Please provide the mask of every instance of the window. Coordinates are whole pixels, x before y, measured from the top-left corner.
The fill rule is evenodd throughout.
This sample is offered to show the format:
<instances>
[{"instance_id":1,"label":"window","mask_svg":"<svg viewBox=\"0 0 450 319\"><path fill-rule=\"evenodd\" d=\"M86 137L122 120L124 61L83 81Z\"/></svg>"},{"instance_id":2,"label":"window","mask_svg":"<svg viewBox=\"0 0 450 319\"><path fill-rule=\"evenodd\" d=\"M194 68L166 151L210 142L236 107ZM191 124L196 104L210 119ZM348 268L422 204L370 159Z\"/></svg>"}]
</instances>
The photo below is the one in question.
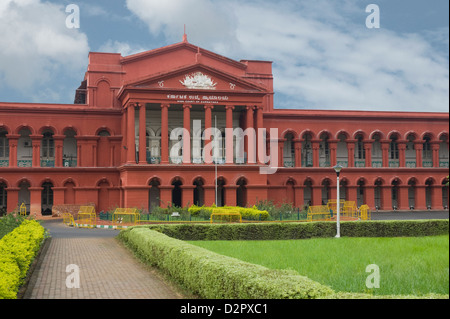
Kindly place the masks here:
<instances>
[{"instance_id":1,"label":"window","mask_svg":"<svg viewBox=\"0 0 450 319\"><path fill-rule=\"evenodd\" d=\"M364 147L363 138L362 136L358 136L356 144L356 158L362 160L366 158L365 150Z\"/></svg>"},{"instance_id":2,"label":"window","mask_svg":"<svg viewBox=\"0 0 450 319\"><path fill-rule=\"evenodd\" d=\"M9 142L6 136L7 133L5 132L0 132L0 159L6 160L9 159Z\"/></svg>"},{"instance_id":3,"label":"window","mask_svg":"<svg viewBox=\"0 0 450 319\"><path fill-rule=\"evenodd\" d=\"M397 137L395 137L391 139L390 148L390 159L399 159L399 150L398 148Z\"/></svg>"},{"instance_id":4,"label":"window","mask_svg":"<svg viewBox=\"0 0 450 319\"><path fill-rule=\"evenodd\" d=\"M55 154L55 148L53 136L53 133L49 132L45 132L43 136L42 143L41 155L43 159L50 159L54 158Z\"/></svg>"}]
</instances>

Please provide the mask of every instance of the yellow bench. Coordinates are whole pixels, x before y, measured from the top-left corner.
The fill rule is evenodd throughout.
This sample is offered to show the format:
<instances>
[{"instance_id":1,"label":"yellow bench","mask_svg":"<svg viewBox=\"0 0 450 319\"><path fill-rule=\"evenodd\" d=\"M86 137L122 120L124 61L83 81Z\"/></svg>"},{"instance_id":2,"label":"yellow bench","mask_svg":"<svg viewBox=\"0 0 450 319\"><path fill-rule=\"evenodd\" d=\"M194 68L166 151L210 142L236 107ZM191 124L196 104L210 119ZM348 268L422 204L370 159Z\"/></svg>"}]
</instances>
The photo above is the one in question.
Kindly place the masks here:
<instances>
[{"instance_id":1,"label":"yellow bench","mask_svg":"<svg viewBox=\"0 0 450 319\"><path fill-rule=\"evenodd\" d=\"M318 206L311 206L308 208L307 219L308 222L312 222L314 220L321 220L330 221L331 219L331 214L328 205L322 205ZM320 218L315 218L318 217Z\"/></svg>"}]
</instances>

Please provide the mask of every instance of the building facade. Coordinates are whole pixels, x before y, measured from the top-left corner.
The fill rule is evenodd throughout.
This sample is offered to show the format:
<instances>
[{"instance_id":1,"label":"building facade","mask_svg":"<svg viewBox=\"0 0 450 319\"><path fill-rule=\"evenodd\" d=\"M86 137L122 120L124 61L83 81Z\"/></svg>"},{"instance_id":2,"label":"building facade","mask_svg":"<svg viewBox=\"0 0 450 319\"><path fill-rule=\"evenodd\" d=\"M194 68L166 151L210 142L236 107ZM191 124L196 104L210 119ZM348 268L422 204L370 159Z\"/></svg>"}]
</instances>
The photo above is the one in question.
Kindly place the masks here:
<instances>
[{"instance_id":1,"label":"building facade","mask_svg":"<svg viewBox=\"0 0 450 319\"><path fill-rule=\"evenodd\" d=\"M270 200L276 203L291 203L297 207L322 204L336 197L336 175L332 167L337 164L343 165L340 182L340 197L381 210L442 210L448 207L449 113L430 113L363 111L290 110L274 108L272 63L267 61L233 60L195 46L184 39L180 43L126 57L108 53L90 53L88 68L80 87L76 91L74 104L66 105L0 102L0 208L11 212L24 202L32 215L50 214L53 205L94 203L98 211L121 207L137 207L151 210L153 206L178 205L252 205L259 201ZM263 172L268 167L272 168L272 172Z\"/></svg>"}]
</instances>

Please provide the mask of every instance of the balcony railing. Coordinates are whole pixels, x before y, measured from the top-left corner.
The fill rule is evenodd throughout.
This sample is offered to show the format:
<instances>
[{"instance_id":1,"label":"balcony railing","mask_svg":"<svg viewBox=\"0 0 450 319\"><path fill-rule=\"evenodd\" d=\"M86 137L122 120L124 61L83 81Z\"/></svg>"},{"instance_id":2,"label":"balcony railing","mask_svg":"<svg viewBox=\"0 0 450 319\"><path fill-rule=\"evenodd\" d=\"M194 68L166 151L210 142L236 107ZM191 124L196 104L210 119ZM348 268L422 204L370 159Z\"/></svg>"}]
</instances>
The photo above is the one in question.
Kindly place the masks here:
<instances>
[{"instance_id":1,"label":"balcony railing","mask_svg":"<svg viewBox=\"0 0 450 319\"><path fill-rule=\"evenodd\" d=\"M449 160L440 160L440 164L439 167L442 168L449 168Z\"/></svg>"},{"instance_id":2,"label":"balcony railing","mask_svg":"<svg viewBox=\"0 0 450 319\"><path fill-rule=\"evenodd\" d=\"M331 160L327 159L322 158L320 159L319 160L319 167L329 167L331 166L330 161Z\"/></svg>"},{"instance_id":3,"label":"balcony railing","mask_svg":"<svg viewBox=\"0 0 450 319\"><path fill-rule=\"evenodd\" d=\"M9 160L0 160L0 167L9 167Z\"/></svg>"},{"instance_id":4,"label":"balcony railing","mask_svg":"<svg viewBox=\"0 0 450 319\"><path fill-rule=\"evenodd\" d=\"M160 164L161 162L161 157L157 156L147 156L147 163L150 164Z\"/></svg>"},{"instance_id":5,"label":"balcony railing","mask_svg":"<svg viewBox=\"0 0 450 319\"><path fill-rule=\"evenodd\" d=\"M77 160L75 159L63 159L63 166L66 167L77 167Z\"/></svg>"},{"instance_id":6,"label":"balcony railing","mask_svg":"<svg viewBox=\"0 0 450 319\"><path fill-rule=\"evenodd\" d=\"M25 167L32 167L32 160L18 160L17 162L17 166L22 168Z\"/></svg>"},{"instance_id":7,"label":"balcony railing","mask_svg":"<svg viewBox=\"0 0 450 319\"><path fill-rule=\"evenodd\" d=\"M284 167L288 168L292 168L295 167L295 160L289 159L284 159Z\"/></svg>"},{"instance_id":8,"label":"balcony railing","mask_svg":"<svg viewBox=\"0 0 450 319\"><path fill-rule=\"evenodd\" d=\"M376 161L372 161L372 167L376 168L380 168L383 167L383 161L381 160L374 160Z\"/></svg>"},{"instance_id":9,"label":"balcony railing","mask_svg":"<svg viewBox=\"0 0 450 319\"><path fill-rule=\"evenodd\" d=\"M169 158L171 164L182 164L183 162L183 156L171 156L170 159Z\"/></svg>"},{"instance_id":10,"label":"balcony railing","mask_svg":"<svg viewBox=\"0 0 450 319\"><path fill-rule=\"evenodd\" d=\"M417 166L416 161L406 161L406 163L405 164L407 168L416 168Z\"/></svg>"},{"instance_id":11,"label":"balcony railing","mask_svg":"<svg viewBox=\"0 0 450 319\"><path fill-rule=\"evenodd\" d=\"M431 160L423 160L423 167L426 168L432 168L433 166L433 161Z\"/></svg>"},{"instance_id":12,"label":"balcony railing","mask_svg":"<svg viewBox=\"0 0 450 319\"><path fill-rule=\"evenodd\" d=\"M360 168L364 168L365 166L365 160L357 159L359 160L355 160L355 167Z\"/></svg>"},{"instance_id":13,"label":"balcony railing","mask_svg":"<svg viewBox=\"0 0 450 319\"><path fill-rule=\"evenodd\" d=\"M389 160L389 167L392 168L399 168L400 166L399 160L397 159L393 159Z\"/></svg>"},{"instance_id":14,"label":"balcony railing","mask_svg":"<svg viewBox=\"0 0 450 319\"><path fill-rule=\"evenodd\" d=\"M42 166L40 167L55 167L55 160L53 159L41 159L40 165Z\"/></svg>"},{"instance_id":15,"label":"balcony railing","mask_svg":"<svg viewBox=\"0 0 450 319\"><path fill-rule=\"evenodd\" d=\"M347 168L348 166L348 161L342 160L338 160L337 163L339 165L343 167L343 168Z\"/></svg>"}]
</instances>

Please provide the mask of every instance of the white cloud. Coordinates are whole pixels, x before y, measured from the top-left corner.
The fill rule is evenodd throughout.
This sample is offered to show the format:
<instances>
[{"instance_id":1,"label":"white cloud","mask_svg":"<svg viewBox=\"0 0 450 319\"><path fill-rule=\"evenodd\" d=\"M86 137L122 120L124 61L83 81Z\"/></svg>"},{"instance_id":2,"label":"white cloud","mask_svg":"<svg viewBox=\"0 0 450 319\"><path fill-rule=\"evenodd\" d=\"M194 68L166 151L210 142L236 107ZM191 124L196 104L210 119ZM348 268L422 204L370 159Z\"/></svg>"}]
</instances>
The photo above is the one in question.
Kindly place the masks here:
<instances>
[{"instance_id":1,"label":"white cloud","mask_svg":"<svg viewBox=\"0 0 450 319\"><path fill-rule=\"evenodd\" d=\"M55 89L55 93L50 93L52 82L57 83L62 80L54 77L69 78L73 76L79 77L82 70L86 68L89 49L86 35L75 29L67 29L65 22L66 18L65 7L38 0L2 0L0 7L0 28L2 35L0 39L0 90L14 89L20 92L25 100L35 100L41 93L34 93L40 90L45 91L45 96L57 97L56 92L61 88Z\"/></svg>"},{"instance_id":2,"label":"white cloud","mask_svg":"<svg viewBox=\"0 0 450 319\"><path fill-rule=\"evenodd\" d=\"M100 52L119 53L123 56L127 56L135 54L148 50L139 46L133 46L126 42L108 40L107 42L102 45L99 49Z\"/></svg>"},{"instance_id":3,"label":"white cloud","mask_svg":"<svg viewBox=\"0 0 450 319\"><path fill-rule=\"evenodd\" d=\"M428 38L417 34L399 34L386 29L366 29L365 24L365 7L359 6L357 2L348 0L338 2L321 0L311 1L283 1L279 2L259 1L230 1L222 2L214 0L127 0L127 7L147 24L152 34L163 34L171 43L180 41L183 24L187 23L189 41L222 54L239 59L261 59L274 61L276 107L291 108L352 109L416 111L448 111L449 97L448 54L437 51ZM448 38L448 29L427 32L435 35L434 39ZM284 98L277 100L277 93Z\"/></svg>"},{"instance_id":4,"label":"white cloud","mask_svg":"<svg viewBox=\"0 0 450 319\"><path fill-rule=\"evenodd\" d=\"M236 10L239 23L238 38L245 51L251 53L253 58L272 59L274 63L275 91L287 96L286 103L277 104L276 107L303 108L387 110L420 111L448 111L448 58L436 52L426 39L416 34L397 34L386 29L370 30L365 28L364 19L359 26L350 21L345 25L338 17L329 22L325 19L311 19L311 15L306 16L300 11L288 11L269 5L258 7L250 6ZM258 19L262 16L271 23L257 24ZM340 12L335 6L333 12Z\"/></svg>"},{"instance_id":5,"label":"white cloud","mask_svg":"<svg viewBox=\"0 0 450 319\"><path fill-rule=\"evenodd\" d=\"M232 53L231 49L237 44L235 34L234 16L228 1L192 0L126 0L127 8L131 11L143 21L147 24L150 32L156 35L163 34L168 43L181 42L184 28L184 25L186 25L189 42L199 45L212 50L226 50Z\"/></svg>"}]
</instances>

